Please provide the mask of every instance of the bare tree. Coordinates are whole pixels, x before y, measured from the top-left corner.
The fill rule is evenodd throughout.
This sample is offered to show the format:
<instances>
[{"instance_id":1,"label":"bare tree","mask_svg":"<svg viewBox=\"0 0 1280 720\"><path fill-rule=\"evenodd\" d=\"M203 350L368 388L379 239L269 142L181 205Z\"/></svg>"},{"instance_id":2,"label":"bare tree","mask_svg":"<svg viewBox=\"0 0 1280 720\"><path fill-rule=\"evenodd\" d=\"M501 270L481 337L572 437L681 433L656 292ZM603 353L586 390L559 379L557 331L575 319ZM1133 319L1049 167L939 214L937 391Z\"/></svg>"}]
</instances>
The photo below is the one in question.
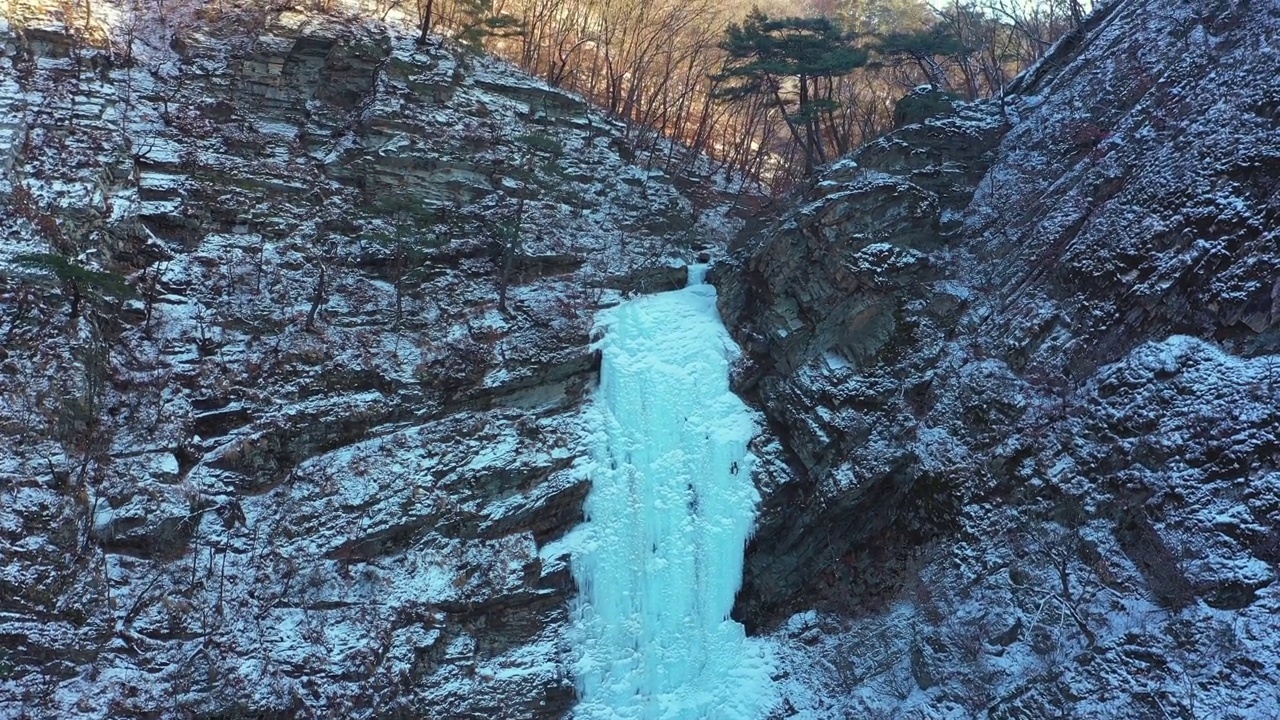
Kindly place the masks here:
<instances>
[{"instance_id":1,"label":"bare tree","mask_svg":"<svg viewBox=\"0 0 1280 720\"><path fill-rule=\"evenodd\" d=\"M420 46L425 45L427 41L428 35L432 27L432 23L434 16L434 0L414 0L414 9L416 13L419 34L415 42Z\"/></svg>"}]
</instances>

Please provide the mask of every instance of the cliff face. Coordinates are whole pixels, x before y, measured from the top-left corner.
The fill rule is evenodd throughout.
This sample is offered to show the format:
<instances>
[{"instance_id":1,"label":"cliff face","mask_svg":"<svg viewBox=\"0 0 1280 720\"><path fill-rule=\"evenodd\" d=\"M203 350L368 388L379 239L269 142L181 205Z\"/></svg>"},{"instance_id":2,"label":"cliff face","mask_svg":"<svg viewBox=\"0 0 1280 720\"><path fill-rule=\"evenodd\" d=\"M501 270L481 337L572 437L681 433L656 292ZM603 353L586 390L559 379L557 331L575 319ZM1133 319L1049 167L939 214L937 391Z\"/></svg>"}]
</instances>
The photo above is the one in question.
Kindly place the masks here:
<instances>
[{"instance_id":1,"label":"cliff face","mask_svg":"<svg viewBox=\"0 0 1280 720\"><path fill-rule=\"evenodd\" d=\"M69 30L39 2L13 2L0 27L0 433L0 716L115 717L149 716L559 717L574 701L562 631L571 584L564 560L544 548L579 520L587 488L579 404L595 381L589 315L622 295L679 285L683 262L717 246L735 223L718 197L631 159L623 132L566 95L485 59L434 45L421 49L376 22L255 11L230 2L173 41L140 35L135 65L101 49L115 29ZM1276 566L1280 559L1280 280L1280 98L1274 2L1123 0L1104 8L997 102L953 107L929 95L902 104L903 128L834 165L779 219L744 237L714 272L726 321L746 352L734 383L771 423L756 445L764 503L736 614L776 640L790 717L1265 717L1279 712ZM72 268L20 261L24 252L73 257Z\"/></svg>"},{"instance_id":2,"label":"cliff face","mask_svg":"<svg viewBox=\"0 0 1280 720\"><path fill-rule=\"evenodd\" d=\"M1007 100L959 108L903 128L830 168L774 225L743 239L733 261L718 268L722 312L749 356L735 380L772 420L773 433L757 443L770 469L760 480L766 499L737 612L750 625L803 641L792 654L795 708L818 714L1029 717L1248 717L1274 715L1278 636L1269 621L1280 602L1275 584L1280 507L1276 502L1280 369L1280 136L1276 47L1280 10L1273 2L1133 2L1110 3L1011 87ZM788 616L815 606L828 613Z\"/></svg>"},{"instance_id":3,"label":"cliff face","mask_svg":"<svg viewBox=\"0 0 1280 720\"><path fill-rule=\"evenodd\" d=\"M539 551L579 520L586 489L578 408L597 366L588 339L591 312L625 293L683 285L682 263L727 237L723 208L705 197L697 205L643 157L630 162L623 132L571 97L480 56L434 45L421 49L376 22L228 9L226 16L207 16L171 43L139 37L133 66L99 47L92 33L68 30L31 2L0 26L0 192L5 200L0 251L0 557L0 715L53 717L214 716L546 717L562 715L574 699L559 632L572 584L564 560ZM87 270L126 278L135 290L126 298L99 274L78 280L18 262L19 254L59 252Z\"/></svg>"}]
</instances>

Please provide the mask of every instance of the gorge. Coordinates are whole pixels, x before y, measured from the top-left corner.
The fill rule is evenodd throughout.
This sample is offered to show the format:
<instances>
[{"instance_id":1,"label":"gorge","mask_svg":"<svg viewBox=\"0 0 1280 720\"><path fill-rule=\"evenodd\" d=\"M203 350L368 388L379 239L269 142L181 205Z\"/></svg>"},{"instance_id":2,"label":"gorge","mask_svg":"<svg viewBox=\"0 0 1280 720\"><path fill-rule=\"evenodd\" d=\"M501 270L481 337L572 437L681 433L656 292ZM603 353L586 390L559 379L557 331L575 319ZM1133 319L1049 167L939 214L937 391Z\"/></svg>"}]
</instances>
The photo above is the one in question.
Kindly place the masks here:
<instances>
[{"instance_id":1,"label":"gorge","mask_svg":"<svg viewBox=\"0 0 1280 720\"><path fill-rule=\"evenodd\" d=\"M279 7L246 26L221 20L161 47L163 68L125 67L65 26L52 2L9 0L0 30L0 718L399 718L724 717L817 718L1262 718L1280 715L1280 588L1280 170L1280 6L1259 0L1121 0L1105 3L994 99L968 103L923 87L901 100L894 131L821 168L809 184L770 205L706 163L671 173L630 151L626 130L578 98L492 59L372 18ZM687 281L708 258L707 285Z\"/></svg>"}]
</instances>

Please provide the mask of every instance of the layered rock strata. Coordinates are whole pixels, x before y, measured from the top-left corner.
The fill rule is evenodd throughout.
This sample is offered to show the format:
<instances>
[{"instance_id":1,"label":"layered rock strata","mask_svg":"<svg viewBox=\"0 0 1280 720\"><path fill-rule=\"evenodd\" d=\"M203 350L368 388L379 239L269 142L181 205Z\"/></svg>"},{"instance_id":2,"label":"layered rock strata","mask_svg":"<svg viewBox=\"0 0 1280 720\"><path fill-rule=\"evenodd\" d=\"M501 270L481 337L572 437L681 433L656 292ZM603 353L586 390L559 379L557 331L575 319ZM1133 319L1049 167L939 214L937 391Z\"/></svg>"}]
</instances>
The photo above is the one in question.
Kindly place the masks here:
<instances>
[{"instance_id":1,"label":"layered rock strata","mask_svg":"<svg viewBox=\"0 0 1280 720\"><path fill-rule=\"evenodd\" d=\"M116 26L70 27L37 3L22 5L0 29L0 179L6 243L0 250L0 429L0 714L72 717L560 717L574 701L561 634L572 584L563 558L542 556L541 549L580 520L587 485L579 406L596 379L589 334L592 312L626 293L683 285L683 263L725 238L724 206L693 203L649 157L625 162L626 133L580 101L490 59L434 42L423 48L380 22L261 10L256 3L212 7L179 33L167 24L123 47ZM56 253L77 270L23 261L31 253ZM128 9L95 2L100 16L123 18Z\"/></svg>"},{"instance_id":2,"label":"layered rock strata","mask_svg":"<svg viewBox=\"0 0 1280 720\"><path fill-rule=\"evenodd\" d=\"M834 164L774 225L743 238L734 260L714 273L727 323L748 354L736 381L772 421L772 434L757 443L771 470L759 478L766 501L736 613L750 625L795 641L793 706L820 716L1164 717L1255 716L1273 713L1279 640L1266 619L1277 607L1275 478L1280 320L1280 207L1274 34L1280 19L1274 3L1132 2L1108 3L998 99L926 117Z\"/></svg>"}]
</instances>

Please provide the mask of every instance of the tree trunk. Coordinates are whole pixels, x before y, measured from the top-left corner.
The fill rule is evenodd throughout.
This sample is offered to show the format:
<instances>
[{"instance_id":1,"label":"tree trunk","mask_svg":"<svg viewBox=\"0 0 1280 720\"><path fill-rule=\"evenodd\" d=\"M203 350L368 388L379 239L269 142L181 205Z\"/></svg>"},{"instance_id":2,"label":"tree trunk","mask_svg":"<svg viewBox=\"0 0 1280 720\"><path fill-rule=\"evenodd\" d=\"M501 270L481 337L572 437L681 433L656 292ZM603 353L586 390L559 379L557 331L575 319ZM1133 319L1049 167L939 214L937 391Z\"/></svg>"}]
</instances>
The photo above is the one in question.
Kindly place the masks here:
<instances>
[{"instance_id":1,"label":"tree trunk","mask_svg":"<svg viewBox=\"0 0 1280 720\"><path fill-rule=\"evenodd\" d=\"M419 46L425 46L431 26L434 0L426 0L426 4L422 8L422 13L420 17L419 35L415 42Z\"/></svg>"},{"instance_id":2,"label":"tree trunk","mask_svg":"<svg viewBox=\"0 0 1280 720\"><path fill-rule=\"evenodd\" d=\"M499 288L498 306L500 311L505 314L508 312L506 304L507 293L511 275L517 255L520 251L521 235L521 229L524 207L524 199L522 196L518 201L514 225L504 243L502 255Z\"/></svg>"},{"instance_id":3,"label":"tree trunk","mask_svg":"<svg viewBox=\"0 0 1280 720\"><path fill-rule=\"evenodd\" d=\"M804 150L806 158L806 174L810 173L812 169L812 156L804 138L794 120L787 112L783 101L780 94L780 89L775 81L773 84L773 90L776 106L795 143ZM749 146L749 141L746 141L746 145Z\"/></svg>"},{"instance_id":4,"label":"tree trunk","mask_svg":"<svg viewBox=\"0 0 1280 720\"><path fill-rule=\"evenodd\" d=\"M312 302L306 319L305 330L311 332L314 328L314 322L319 308L323 302L325 288L326 272L325 266L321 264L319 276L315 291L312 298Z\"/></svg>"},{"instance_id":5,"label":"tree trunk","mask_svg":"<svg viewBox=\"0 0 1280 720\"><path fill-rule=\"evenodd\" d=\"M80 308L82 297L78 285L72 281L69 287L71 295L69 311L69 320L73 320L77 318L80 312Z\"/></svg>"}]
</instances>

